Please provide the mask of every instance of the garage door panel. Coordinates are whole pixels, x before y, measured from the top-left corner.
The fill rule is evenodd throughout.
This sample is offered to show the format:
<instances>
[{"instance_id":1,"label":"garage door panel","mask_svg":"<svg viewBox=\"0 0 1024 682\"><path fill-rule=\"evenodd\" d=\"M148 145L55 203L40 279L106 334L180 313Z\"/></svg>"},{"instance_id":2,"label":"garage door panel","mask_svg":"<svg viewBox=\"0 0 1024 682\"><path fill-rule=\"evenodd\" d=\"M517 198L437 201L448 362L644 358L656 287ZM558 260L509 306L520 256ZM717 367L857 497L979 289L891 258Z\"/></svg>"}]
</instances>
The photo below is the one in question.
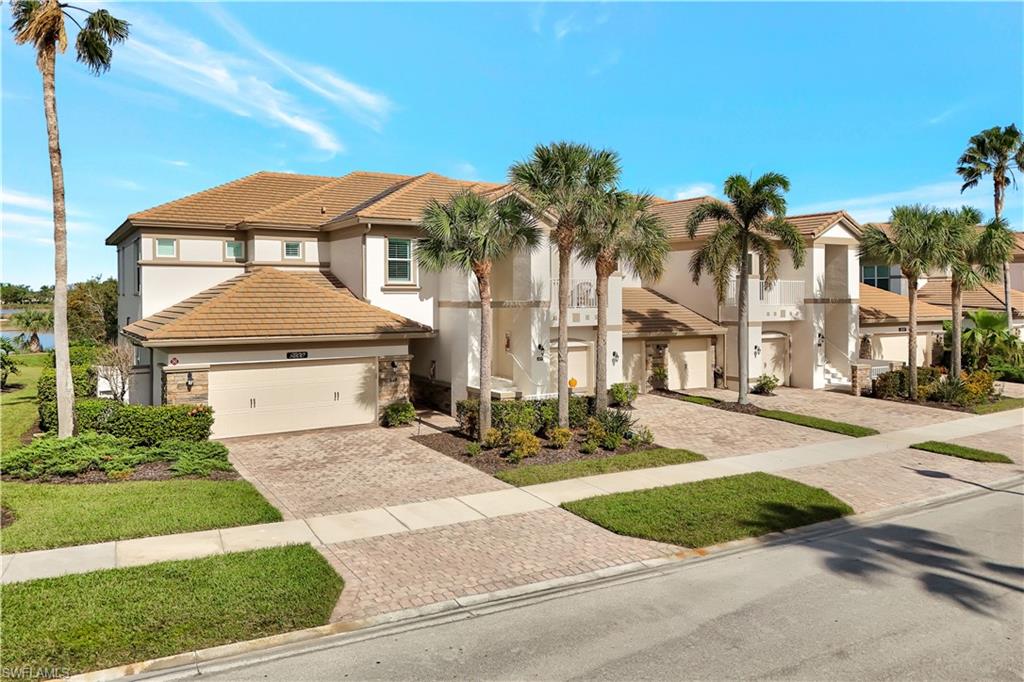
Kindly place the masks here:
<instances>
[{"instance_id":1,"label":"garage door panel","mask_svg":"<svg viewBox=\"0 0 1024 682\"><path fill-rule=\"evenodd\" d=\"M762 338L762 373L776 377L782 385L788 384L788 340L784 337Z\"/></svg>"},{"instance_id":2,"label":"garage door panel","mask_svg":"<svg viewBox=\"0 0 1024 682\"><path fill-rule=\"evenodd\" d=\"M708 341L704 338L683 338L670 341L666 350L666 368L668 372L668 386L670 390L682 390L708 387L707 377L710 358L708 347Z\"/></svg>"},{"instance_id":3,"label":"garage door panel","mask_svg":"<svg viewBox=\"0 0 1024 682\"><path fill-rule=\"evenodd\" d=\"M214 410L213 436L223 437L372 423L376 416L376 361L371 359L256 366L211 367L209 401Z\"/></svg>"}]
</instances>

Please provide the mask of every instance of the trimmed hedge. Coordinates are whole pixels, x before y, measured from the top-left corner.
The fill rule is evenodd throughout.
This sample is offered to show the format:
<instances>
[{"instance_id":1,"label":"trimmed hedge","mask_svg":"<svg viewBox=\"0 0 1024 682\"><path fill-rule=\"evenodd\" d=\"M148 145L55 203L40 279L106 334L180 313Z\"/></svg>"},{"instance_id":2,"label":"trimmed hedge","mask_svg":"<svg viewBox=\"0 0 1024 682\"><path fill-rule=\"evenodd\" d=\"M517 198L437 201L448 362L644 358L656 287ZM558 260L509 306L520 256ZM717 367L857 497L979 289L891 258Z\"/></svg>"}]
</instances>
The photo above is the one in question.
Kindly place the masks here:
<instances>
[{"instance_id":1,"label":"trimmed hedge","mask_svg":"<svg viewBox=\"0 0 1024 682\"><path fill-rule=\"evenodd\" d=\"M93 367L85 365L72 365L71 370L75 398L92 398L97 396L97 376ZM56 369L48 368L42 370L37 385L37 399L39 403L56 401Z\"/></svg>"},{"instance_id":2,"label":"trimmed hedge","mask_svg":"<svg viewBox=\"0 0 1024 682\"><path fill-rule=\"evenodd\" d=\"M492 401L492 427L507 434L520 430L532 433L549 432L558 427L557 399ZM474 439L478 437L479 419L479 400L472 398L456 402L456 417L462 432ZM569 396L569 420L571 428L583 428L594 410L592 398L584 396Z\"/></svg>"},{"instance_id":3,"label":"trimmed hedge","mask_svg":"<svg viewBox=\"0 0 1024 682\"><path fill-rule=\"evenodd\" d=\"M105 347L101 345L90 345L78 344L69 346L69 358L71 366L82 365L92 365L96 364L98 357L105 351ZM56 366L55 354L53 350L48 351L49 361L49 365L51 368Z\"/></svg>"},{"instance_id":4,"label":"trimmed hedge","mask_svg":"<svg viewBox=\"0 0 1024 682\"><path fill-rule=\"evenodd\" d=\"M197 442L208 440L213 422L213 411L208 405L129 405L108 399L82 399L76 401L74 409L75 429L78 433L92 431L129 439L135 444L150 445L172 439ZM56 402L40 403L41 426L46 430L54 430L57 423Z\"/></svg>"}]
</instances>

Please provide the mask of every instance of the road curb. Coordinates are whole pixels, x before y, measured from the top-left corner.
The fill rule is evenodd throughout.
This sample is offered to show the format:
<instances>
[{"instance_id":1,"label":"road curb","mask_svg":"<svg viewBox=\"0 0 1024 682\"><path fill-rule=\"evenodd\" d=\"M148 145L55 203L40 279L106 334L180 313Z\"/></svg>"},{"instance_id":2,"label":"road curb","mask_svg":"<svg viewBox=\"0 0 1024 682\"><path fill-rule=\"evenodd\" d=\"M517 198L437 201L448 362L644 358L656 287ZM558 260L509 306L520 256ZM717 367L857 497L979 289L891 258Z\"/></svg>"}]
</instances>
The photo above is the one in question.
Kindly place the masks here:
<instances>
[{"instance_id":1,"label":"road curb","mask_svg":"<svg viewBox=\"0 0 1024 682\"><path fill-rule=\"evenodd\" d=\"M484 594L465 596L416 608L392 612L366 619L339 622L247 641L232 643L81 674L69 679L78 682L104 682L132 677L136 679L180 679L327 648L514 608L595 589L655 577L703 563L769 547L809 542L891 518L901 517L1013 487L1024 482L1024 475L1019 474L974 490L960 491L871 512L698 549L684 549L663 557L625 564L578 575L544 581Z\"/></svg>"}]
</instances>

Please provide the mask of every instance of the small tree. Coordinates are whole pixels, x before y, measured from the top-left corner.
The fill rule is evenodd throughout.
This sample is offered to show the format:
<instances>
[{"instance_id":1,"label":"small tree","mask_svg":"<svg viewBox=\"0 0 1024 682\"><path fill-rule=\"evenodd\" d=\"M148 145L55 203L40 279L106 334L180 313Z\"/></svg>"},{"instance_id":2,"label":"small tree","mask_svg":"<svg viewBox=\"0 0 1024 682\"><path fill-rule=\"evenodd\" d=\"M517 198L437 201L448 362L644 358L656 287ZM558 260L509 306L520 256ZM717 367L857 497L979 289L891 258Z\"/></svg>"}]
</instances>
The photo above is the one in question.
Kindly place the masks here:
<instances>
[{"instance_id":1,"label":"small tree","mask_svg":"<svg viewBox=\"0 0 1024 682\"><path fill-rule=\"evenodd\" d=\"M936 267L948 264L951 260L948 233L945 223L935 209L919 205L909 206L899 206L892 209L890 226L887 230L875 225L866 225L860 240L860 257L879 261L887 265L899 265L908 285L909 320L908 325L908 343L909 395L912 400L917 400L917 304L918 280Z\"/></svg>"},{"instance_id":2,"label":"small tree","mask_svg":"<svg viewBox=\"0 0 1024 682\"><path fill-rule=\"evenodd\" d=\"M6 388L8 379L10 375L18 374L20 370L15 360L14 355L17 349L11 340L6 337L0 337L0 388Z\"/></svg>"},{"instance_id":3,"label":"small tree","mask_svg":"<svg viewBox=\"0 0 1024 682\"><path fill-rule=\"evenodd\" d=\"M22 332L16 338L27 347L30 352L38 352L42 350L39 333L49 331L53 329L54 320L52 312L30 308L13 314L9 319L9 323L13 328Z\"/></svg>"},{"instance_id":4,"label":"small tree","mask_svg":"<svg viewBox=\"0 0 1024 682\"><path fill-rule=\"evenodd\" d=\"M650 210L653 204L653 196L646 194L635 195L620 190L607 193L581 231L578 241L579 255L583 261L594 265L596 274L597 324L595 384L595 406L598 413L608 408L607 351L607 336L608 288L609 278L622 266L643 278L657 278L661 276L669 249L668 239L660 220Z\"/></svg>"},{"instance_id":5,"label":"small tree","mask_svg":"<svg viewBox=\"0 0 1024 682\"><path fill-rule=\"evenodd\" d=\"M129 389L131 373L134 363L135 355L134 348L126 343L110 344L100 355L97 359L97 377L106 380L115 399L123 403Z\"/></svg>"},{"instance_id":6,"label":"small tree","mask_svg":"<svg viewBox=\"0 0 1024 682\"><path fill-rule=\"evenodd\" d=\"M491 369L492 339L491 274L494 263L522 251L532 250L540 243L541 233L526 206L515 194L509 194L495 203L469 190L454 195L447 203L431 201L424 211L421 223L425 236L417 241L416 259L425 269L438 272L449 267L476 276L481 306L479 374L479 436L482 440L491 426Z\"/></svg>"}]
</instances>

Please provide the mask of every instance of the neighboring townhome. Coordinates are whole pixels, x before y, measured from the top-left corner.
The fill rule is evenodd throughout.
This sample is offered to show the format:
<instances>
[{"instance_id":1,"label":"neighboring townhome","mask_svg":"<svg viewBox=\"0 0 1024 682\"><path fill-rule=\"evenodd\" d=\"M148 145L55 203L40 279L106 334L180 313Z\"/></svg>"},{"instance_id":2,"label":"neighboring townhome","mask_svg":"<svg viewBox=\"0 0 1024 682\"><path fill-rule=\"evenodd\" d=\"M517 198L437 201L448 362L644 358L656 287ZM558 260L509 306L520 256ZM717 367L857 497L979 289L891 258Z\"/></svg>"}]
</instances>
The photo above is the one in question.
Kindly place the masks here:
<instances>
[{"instance_id":1,"label":"neighboring townhome","mask_svg":"<svg viewBox=\"0 0 1024 682\"><path fill-rule=\"evenodd\" d=\"M1018 232L1014 232L1014 248L1012 254L1012 259L1009 265L1011 288L1018 291L1024 291L1024 233Z\"/></svg>"},{"instance_id":2,"label":"neighboring townhome","mask_svg":"<svg viewBox=\"0 0 1024 682\"><path fill-rule=\"evenodd\" d=\"M382 407L411 393L448 411L456 400L476 394L479 380L479 300L473 276L452 271L437 274L419 270L414 252L422 211L431 200L445 201L458 191L471 190L497 201L513 190L507 185L456 180L430 173L415 176L362 172L333 177L261 172L131 215L106 241L118 249L119 313L123 336L138 348L129 399L134 403L208 403L215 409L214 436L221 437L375 422ZM493 394L498 399L556 394L557 312L557 255L546 241L542 247L495 264L492 279L494 315ZM706 386L713 382L714 348L724 329L666 297L630 291L631 308L623 309L623 278L617 274L609 280L609 382L623 381L624 337L632 350L648 339L652 355L663 345L669 357L629 358L631 375L642 385L653 367L666 363L673 387ZM573 263L569 317L569 368L578 393L592 390L596 331L596 285L593 268Z\"/></svg>"},{"instance_id":3,"label":"neighboring townhome","mask_svg":"<svg viewBox=\"0 0 1024 682\"><path fill-rule=\"evenodd\" d=\"M1001 282L984 284L976 289L964 291L962 295L963 309L969 311L982 309L1005 315L1004 290ZM919 291L919 300L948 309L952 306L951 280L947 277L934 276L929 278ZM1020 335L1024 330L1024 292L1013 289L1010 292L1013 317L1012 326Z\"/></svg>"},{"instance_id":4,"label":"neighboring townhome","mask_svg":"<svg viewBox=\"0 0 1024 682\"><path fill-rule=\"evenodd\" d=\"M860 325L860 337L859 358L866 359L908 363L908 351L909 297L862 283L860 287L859 317ZM931 365L940 359L943 340L943 321L950 319L950 310L918 300L916 309L917 323L917 365Z\"/></svg>"},{"instance_id":5,"label":"neighboring townhome","mask_svg":"<svg viewBox=\"0 0 1024 682\"><path fill-rule=\"evenodd\" d=\"M750 327L749 358L751 379L763 374L775 375L783 385L815 389L848 384L851 361L856 358L858 339L859 258L858 247L859 224L843 211L786 217L803 236L807 247L804 267L794 268L788 253L780 247L779 279L769 288L760 277L760 264L756 255L750 255L749 311ZM686 221L695 207L710 197L703 197L660 203L653 209L665 223L673 248L662 279L644 284L726 329L724 343L717 345L716 364L723 367L728 381L734 386L738 372L737 337L736 277L730 285L724 301L718 302L712 281L706 276L695 286L689 271L690 258L703 241L714 231L714 223L701 224L693 241L687 237Z\"/></svg>"}]
</instances>

